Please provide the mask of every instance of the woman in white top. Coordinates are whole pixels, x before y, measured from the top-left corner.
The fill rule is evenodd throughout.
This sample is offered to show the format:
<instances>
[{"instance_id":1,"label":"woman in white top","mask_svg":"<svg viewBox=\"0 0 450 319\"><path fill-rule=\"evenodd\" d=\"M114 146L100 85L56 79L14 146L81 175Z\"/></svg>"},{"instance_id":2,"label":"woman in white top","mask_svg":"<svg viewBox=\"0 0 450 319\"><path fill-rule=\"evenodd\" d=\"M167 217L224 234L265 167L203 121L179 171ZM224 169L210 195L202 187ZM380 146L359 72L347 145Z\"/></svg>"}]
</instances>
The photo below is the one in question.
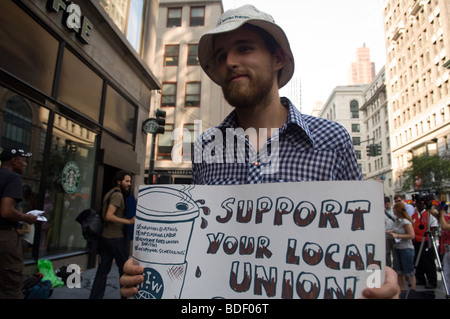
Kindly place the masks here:
<instances>
[{"instance_id":1,"label":"woman in white top","mask_svg":"<svg viewBox=\"0 0 450 319\"><path fill-rule=\"evenodd\" d=\"M395 239L395 245L393 263L393 268L398 274L398 284L403 291L406 281L411 285L410 288L415 289L416 282L414 274L414 259L415 255L414 248L412 241L415 237L413 225L413 222L407 212L403 202L399 202L394 204L393 211L396 218L395 224L392 230L387 231Z\"/></svg>"}]
</instances>

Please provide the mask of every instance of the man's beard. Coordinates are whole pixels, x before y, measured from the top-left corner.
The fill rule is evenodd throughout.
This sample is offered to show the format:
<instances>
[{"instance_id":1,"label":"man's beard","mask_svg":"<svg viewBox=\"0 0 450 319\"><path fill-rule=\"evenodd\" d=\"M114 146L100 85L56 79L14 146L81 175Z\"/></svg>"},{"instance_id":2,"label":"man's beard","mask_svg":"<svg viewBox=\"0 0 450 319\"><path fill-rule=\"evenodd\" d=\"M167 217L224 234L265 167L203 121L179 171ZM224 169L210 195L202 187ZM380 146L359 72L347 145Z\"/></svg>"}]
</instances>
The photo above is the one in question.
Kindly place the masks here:
<instances>
[{"instance_id":1,"label":"man's beard","mask_svg":"<svg viewBox=\"0 0 450 319\"><path fill-rule=\"evenodd\" d=\"M230 105L236 107L251 107L257 105L267 97L272 87L272 78L268 78L263 76L256 78L249 76L247 80L248 80L248 84L236 83L228 83L225 87L221 87L225 98Z\"/></svg>"},{"instance_id":2,"label":"man's beard","mask_svg":"<svg viewBox=\"0 0 450 319\"><path fill-rule=\"evenodd\" d=\"M121 184L119 186L122 193L125 199L128 197L129 197L129 196L131 192L131 187L127 189L126 186L125 186Z\"/></svg>"}]
</instances>

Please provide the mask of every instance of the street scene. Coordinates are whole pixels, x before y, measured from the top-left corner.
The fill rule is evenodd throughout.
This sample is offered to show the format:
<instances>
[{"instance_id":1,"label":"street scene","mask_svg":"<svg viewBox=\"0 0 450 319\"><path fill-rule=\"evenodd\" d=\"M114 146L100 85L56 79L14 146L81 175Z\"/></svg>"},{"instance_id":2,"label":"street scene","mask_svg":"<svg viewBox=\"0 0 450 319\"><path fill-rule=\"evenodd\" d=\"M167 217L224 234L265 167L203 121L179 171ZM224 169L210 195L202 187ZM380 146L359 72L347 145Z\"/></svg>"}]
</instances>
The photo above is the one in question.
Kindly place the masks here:
<instances>
[{"instance_id":1,"label":"street scene","mask_svg":"<svg viewBox=\"0 0 450 319\"><path fill-rule=\"evenodd\" d=\"M320 0L316 1L224 0L0 0L0 299L360 299L449 299L450 271L450 82L450 6L448 0ZM181 313L194 313L199 310L190 304Z\"/></svg>"}]
</instances>

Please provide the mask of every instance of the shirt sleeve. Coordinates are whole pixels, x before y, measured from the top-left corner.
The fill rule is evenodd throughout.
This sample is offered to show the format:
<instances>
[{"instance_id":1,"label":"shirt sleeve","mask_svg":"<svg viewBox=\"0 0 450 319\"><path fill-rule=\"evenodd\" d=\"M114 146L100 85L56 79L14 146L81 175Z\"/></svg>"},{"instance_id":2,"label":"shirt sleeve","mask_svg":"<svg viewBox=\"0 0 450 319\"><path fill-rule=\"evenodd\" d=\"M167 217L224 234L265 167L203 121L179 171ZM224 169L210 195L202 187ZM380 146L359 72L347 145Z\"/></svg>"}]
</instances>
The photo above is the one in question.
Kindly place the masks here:
<instances>
[{"instance_id":1,"label":"shirt sleeve","mask_svg":"<svg viewBox=\"0 0 450 319\"><path fill-rule=\"evenodd\" d=\"M121 193L120 192L117 192L113 193L110 199L110 200L109 204L113 205L119 208L122 206L123 201L123 197Z\"/></svg>"},{"instance_id":2,"label":"shirt sleeve","mask_svg":"<svg viewBox=\"0 0 450 319\"><path fill-rule=\"evenodd\" d=\"M11 174L8 179L7 185L1 195L2 198L6 197L15 199L18 202L22 201L23 197L22 192L22 181L20 175L16 174Z\"/></svg>"},{"instance_id":3,"label":"shirt sleeve","mask_svg":"<svg viewBox=\"0 0 450 319\"><path fill-rule=\"evenodd\" d=\"M357 161L356 154L352 142L348 137L343 153L341 154L342 158L342 168L340 176L338 176L338 180L361 180L363 179L360 167Z\"/></svg>"}]
</instances>

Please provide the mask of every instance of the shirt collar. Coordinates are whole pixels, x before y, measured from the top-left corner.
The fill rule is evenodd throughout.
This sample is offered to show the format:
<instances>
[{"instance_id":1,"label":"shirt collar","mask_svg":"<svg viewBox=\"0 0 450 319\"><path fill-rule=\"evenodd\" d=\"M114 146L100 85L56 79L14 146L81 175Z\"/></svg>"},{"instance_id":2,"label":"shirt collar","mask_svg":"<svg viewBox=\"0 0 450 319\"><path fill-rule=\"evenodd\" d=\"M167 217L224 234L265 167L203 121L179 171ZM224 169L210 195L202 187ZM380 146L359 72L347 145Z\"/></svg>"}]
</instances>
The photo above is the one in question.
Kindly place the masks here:
<instances>
[{"instance_id":1,"label":"shirt collar","mask_svg":"<svg viewBox=\"0 0 450 319\"><path fill-rule=\"evenodd\" d=\"M312 146L314 146L314 140L307 123L304 118L300 111L296 108L288 98L282 96L281 101L283 106L289 109L287 119L283 126L280 129L280 134L290 131L288 129L292 129L295 136L291 141L295 146L298 143L297 134L299 134L308 138ZM234 109L224 120L224 121L217 127L223 131L227 128L238 128L236 111Z\"/></svg>"}]
</instances>

